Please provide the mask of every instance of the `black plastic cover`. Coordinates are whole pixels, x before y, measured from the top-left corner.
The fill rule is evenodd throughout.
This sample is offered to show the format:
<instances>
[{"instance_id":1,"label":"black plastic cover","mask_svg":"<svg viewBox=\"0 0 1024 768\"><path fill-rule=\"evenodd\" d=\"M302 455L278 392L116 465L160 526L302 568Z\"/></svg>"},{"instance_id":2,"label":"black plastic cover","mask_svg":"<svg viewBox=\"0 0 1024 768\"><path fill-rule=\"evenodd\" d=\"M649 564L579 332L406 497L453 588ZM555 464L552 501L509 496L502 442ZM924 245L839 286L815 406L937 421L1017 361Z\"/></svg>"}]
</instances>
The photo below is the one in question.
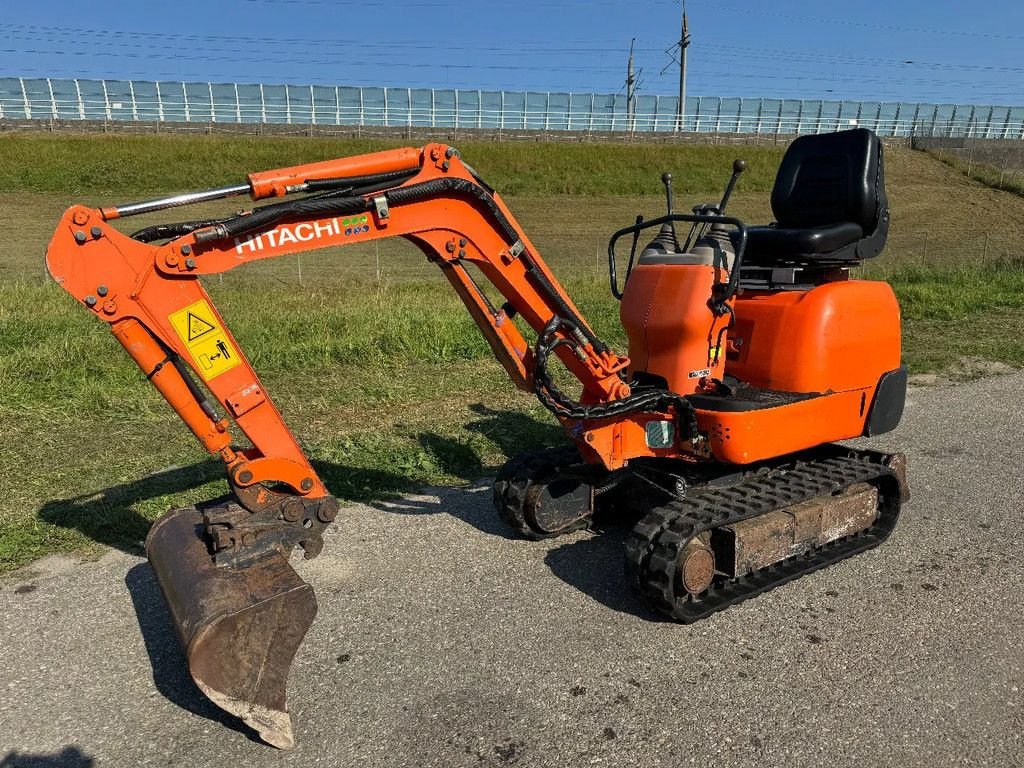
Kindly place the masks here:
<instances>
[{"instance_id":1,"label":"black plastic cover","mask_svg":"<svg viewBox=\"0 0 1024 768\"><path fill-rule=\"evenodd\" d=\"M864 435L870 437L891 431L899 424L904 410L908 380L908 370L905 365L883 374L880 378L868 416L865 427Z\"/></svg>"}]
</instances>

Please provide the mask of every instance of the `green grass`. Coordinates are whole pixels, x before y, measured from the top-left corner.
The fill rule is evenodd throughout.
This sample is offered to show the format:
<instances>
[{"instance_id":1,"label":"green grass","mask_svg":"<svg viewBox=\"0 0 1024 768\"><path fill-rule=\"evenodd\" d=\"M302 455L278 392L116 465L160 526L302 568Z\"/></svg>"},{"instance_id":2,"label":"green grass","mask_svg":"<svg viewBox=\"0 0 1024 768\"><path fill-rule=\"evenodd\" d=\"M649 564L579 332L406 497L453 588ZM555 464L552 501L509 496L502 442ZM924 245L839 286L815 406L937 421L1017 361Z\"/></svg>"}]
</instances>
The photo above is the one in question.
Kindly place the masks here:
<instances>
[{"instance_id":1,"label":"green grass","mask_svg":"<svg viewBox=\"0 0 1024 768\"><path fill-rule=\"evenodd\" d=\"M41 252L62 209L73 202L105 203L236 181L248 170L292 164L381 147L381 143L291 139L4 136L0 144L0 393L0 467L0 573L52 551L90 550L98 542L135 550L153 519L171 506L190 503L226 492L219 463L208 458L107 331L42 274ZM355 246L258 264L206 281L212 296L329 487L344 500L374 500L428 484L465 482L487 474L513 453L562 440L557 423L531 396L515 391L457 298L437 270L407 243L387 241L379 247ZM864 274L891 282L904 310L905 358L915 372L954 368L962 357L981 357L1024 366L1024 262L1014 257L1024 221L1024 199L983 188L923 154L895 151L889 155L889 190L894 216L889 249ZM464 156L504 194L521 223L600 334L619 349L625 348L616 303L608 294L604 250L608 233L632 221L636 213L657 214L660 172L671 168L685 206L717 196L734 156L745 156L752 166L736 194L734 213L754 222L770 218L766 199L781 150L700 146L660 147L522 143L463 145ZM980 252L974 226L980 211L997 211L1009 225Z\"/></svg>"},{"instance_id":2,"label":"green grass","mask_svg":"<svg viewBox=\"0 0 1024 768\"><path fill-rule=\"evenodd\" d=\"M19 190L80 196L98 192L111 193L121 198L241 183L247 173L409 145L409 142L376 140L192 136L73 136L56 138L37 134L6 134L0 144L0 190ZM782 149L771 147L747 147L637 144L612 146L580 143L535 143L457 142L464 156L502 195L648 195L664 170L675 171L675 186L680 193L719 191L736 154L741 152L750 165L743 179L744 190L769 192ZM145 161L126 162L126 158Z\"/></svg>"},{"instance_id":3,"label":"green grass","mask_svg":"<svg viewBox=\"0 0 1024 768\"><path fill-rule=\"evenodd\" d=\"M1019 195L1024 195L1024 175L1019 168L1012 166L1008 169L1001 169L991 164L993 162L1001 162L1001 158L993 157L989 151L975 162L964 158L965 151L935 150L928 149L928 154L972 179L993 189L1009 192Z\"/></svg>"}]
</instances>

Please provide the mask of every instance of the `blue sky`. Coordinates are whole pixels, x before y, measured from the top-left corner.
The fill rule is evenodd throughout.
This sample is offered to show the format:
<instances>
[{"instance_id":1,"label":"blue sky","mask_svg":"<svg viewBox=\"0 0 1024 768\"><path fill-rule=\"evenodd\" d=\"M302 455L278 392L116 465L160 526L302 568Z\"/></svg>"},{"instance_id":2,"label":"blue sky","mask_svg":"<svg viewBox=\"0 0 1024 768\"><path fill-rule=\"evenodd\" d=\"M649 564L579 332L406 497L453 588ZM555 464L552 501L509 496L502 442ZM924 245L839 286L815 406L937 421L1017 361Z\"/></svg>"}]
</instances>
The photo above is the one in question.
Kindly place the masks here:
<instances>
[{"instance_id":1,"label":"blue sky","mask_svg":"<svg viewBox=\"0 0 1024 768\"><path fill-rule=\"evenodd\" d=\"M677 91L678 71L666 50L679 39L679 1L553 0L179 0L173 3L63 0L1 1L0 76L164 79L564 91L614 93L623 88L630 39L635 37L641 94L671 94ZM689 50L688 95L850 99L1012 104L1024 104L1024 3L996 0L969 3L916 0L860 0L855 3L809 2L805 0L687 0L692 44Z\"/></svg>"}]
</instances>

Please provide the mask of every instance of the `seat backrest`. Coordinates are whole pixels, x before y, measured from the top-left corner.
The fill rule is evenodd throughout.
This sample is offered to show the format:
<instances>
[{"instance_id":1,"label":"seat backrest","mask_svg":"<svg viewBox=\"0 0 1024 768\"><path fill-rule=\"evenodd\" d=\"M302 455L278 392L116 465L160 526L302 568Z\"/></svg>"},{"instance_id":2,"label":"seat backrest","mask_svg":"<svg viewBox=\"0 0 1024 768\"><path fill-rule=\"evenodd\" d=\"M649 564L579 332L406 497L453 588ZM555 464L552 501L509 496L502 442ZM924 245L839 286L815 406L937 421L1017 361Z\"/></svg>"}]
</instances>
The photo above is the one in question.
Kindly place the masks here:
<instances>
[{"instance_id":1,"label":"seat backrest","mask_svg":"<svg viewBox=\"0 0 1024 768\"><path fill-rule=\"evenodd\" d=\"M886 207L881 143L872 131L862 128L833 133L801 136L794 140L785 154L777 175L771 198L772 210L780 227L807 228L847 222L857 223L867 236L877 228L879 215Z\"/></svg>"}]
</instances>

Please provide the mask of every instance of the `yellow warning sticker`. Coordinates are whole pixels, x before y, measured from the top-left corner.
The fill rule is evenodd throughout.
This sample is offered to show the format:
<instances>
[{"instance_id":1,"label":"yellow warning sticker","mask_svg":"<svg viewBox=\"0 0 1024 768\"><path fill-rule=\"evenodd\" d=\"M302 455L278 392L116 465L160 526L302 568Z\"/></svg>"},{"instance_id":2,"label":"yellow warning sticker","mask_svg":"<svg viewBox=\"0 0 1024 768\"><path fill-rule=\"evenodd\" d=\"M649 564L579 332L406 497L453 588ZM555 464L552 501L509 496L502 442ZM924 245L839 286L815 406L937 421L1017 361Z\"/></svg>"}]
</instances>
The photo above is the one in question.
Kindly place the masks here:
<instances>
[{"instance_id":1,"label":"yellow warning sticker","mask_svg":"<svg viewBox=\"0 0 1024 768\"><path fill-rule=\"evenodd\" d=\"M203 299L194 304L169 315L169 321L192 355L196 368L206 382L240 364L240 358L209 304Z\"/></svg>"}]
</instances>

